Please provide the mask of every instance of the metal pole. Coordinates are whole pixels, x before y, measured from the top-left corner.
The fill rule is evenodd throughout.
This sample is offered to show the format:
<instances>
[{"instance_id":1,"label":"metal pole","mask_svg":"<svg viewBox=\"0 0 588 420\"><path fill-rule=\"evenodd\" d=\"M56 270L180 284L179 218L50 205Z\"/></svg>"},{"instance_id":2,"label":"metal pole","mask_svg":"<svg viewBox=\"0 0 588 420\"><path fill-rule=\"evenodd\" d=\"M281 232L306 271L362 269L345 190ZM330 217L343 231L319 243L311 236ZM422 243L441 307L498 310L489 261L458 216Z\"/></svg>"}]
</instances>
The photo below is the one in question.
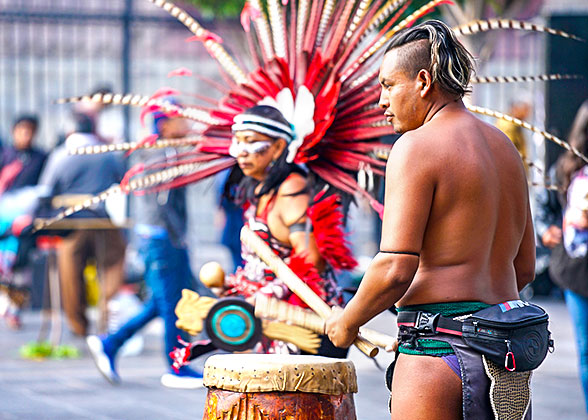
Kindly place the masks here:
<instances>
[{"instance_id":1,"label":"metal pole","mask_svg":"<svg viewBox=\"0 0 588 420\"><path fill-rule=\"evenodd\" d=\"M127 93L131 92L131 29L133 9L133 0L125 0L125 8L124 13L122 16L122 26L123 34L121 61L122 92ZM124 136L126 142L130 141L130 107L123 107L124 129Z\"/></svg>"}]
</instances>

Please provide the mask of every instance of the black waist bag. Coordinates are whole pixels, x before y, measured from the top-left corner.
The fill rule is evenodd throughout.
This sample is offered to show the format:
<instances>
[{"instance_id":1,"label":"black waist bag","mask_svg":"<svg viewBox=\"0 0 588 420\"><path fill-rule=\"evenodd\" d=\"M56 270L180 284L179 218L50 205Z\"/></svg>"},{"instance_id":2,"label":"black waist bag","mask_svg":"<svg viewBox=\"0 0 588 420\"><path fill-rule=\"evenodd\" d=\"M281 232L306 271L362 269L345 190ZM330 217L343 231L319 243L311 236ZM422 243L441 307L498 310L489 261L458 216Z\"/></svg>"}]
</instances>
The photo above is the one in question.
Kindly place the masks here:
<instances>
[{"instance_id":1,"label":"black waist bag","mask_svg":"<svg viewBox=\"0 0 588 420\"><path fill-rule=\"evenodd\" d=\"M548 314L539 306L519 300L515 300L494 305L474 313L461 320L425 312L402 311L398 314L399 338L400 343L416 343L419 337L430 337L442 334L448 334L460 336L468 346L510 371L527 371L536 369L544 360L548 351L554 347L548 327Z\"/></svg>"},{"instance_id":2,"label":"black waist bag","mask_svg":"<svg viewBox=\"0 0 588 420\"><path fill-rule=\"evenodd\" d=\"M511 371L527 371L536 369L544 360L548 351L553 348L553 341L548 326L548 315L540 306L518 300L498 304L476 312L463 321L461 330L463 339L468 346L483 354L489 359Z\"/></svg>"}]
</instances>

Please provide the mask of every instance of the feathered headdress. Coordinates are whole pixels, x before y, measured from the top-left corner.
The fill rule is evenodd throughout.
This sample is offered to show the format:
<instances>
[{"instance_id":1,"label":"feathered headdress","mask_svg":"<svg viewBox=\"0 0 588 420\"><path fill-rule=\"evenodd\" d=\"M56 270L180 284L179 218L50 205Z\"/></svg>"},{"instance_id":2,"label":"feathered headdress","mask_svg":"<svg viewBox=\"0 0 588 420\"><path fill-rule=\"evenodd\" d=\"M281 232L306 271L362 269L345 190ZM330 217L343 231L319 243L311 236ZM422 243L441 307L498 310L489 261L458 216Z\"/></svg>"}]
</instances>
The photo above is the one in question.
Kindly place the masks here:
<instances>
[{"instance_id":1,"label":"feathered headdress","mask_svg":"<svg viewBox=\"0 0 588 420\"><path fill-rule=\"evenodd\" d=\"M138 148L188 145L192 148L169 162L131 168L118 190L157 189L178 187L200 180L233 166L236 161L230 156L231 130L235 116L256 105L267 104L278 108L292 125L294 133L289 149L289 160L302 165L327 185L346 194L364 196L381 215L382 206L365 185L373 185L373 177L384 176L385 161L380 158L390 148L374 139L394 133L377 105L380 89L377 79L379 62L387 42L396 32L411 25L447 0L432 0L406 16L411 0L350 0L346 1L324 0L265 0L247 0L240 16L254 69L246 72L225 49L219 36L206 30L184 10L165 0L147 0L177 18L195 35L189 39L201 42L218 64L226 85L208 81L224 95L220 101L208 100L214 107L179 107L161 98L180 93L170 89L162 89L152 96L102 94L65 99L60 102L90 101L143 107L141 119L148 113L156 111L182 116L204 124L199 136L177 140L157 139L151 136L140 142L80 149L73 153L98 153L113 150L134 150ZM476 21L454 28L459 36L500 28L539 31L574 39L573 35L532 24L512 20L493 19L485 21ZM571 150L567 143L527 123L510 116L480 107L468 106L470 111L505 119L539 133ZM479 83L556 79L574 77L566 75L533 76L489 78L479 77L472 82ZM169 76L192 76L191 70L181 68L171 72Z\"/></svg>"}]
</instances>

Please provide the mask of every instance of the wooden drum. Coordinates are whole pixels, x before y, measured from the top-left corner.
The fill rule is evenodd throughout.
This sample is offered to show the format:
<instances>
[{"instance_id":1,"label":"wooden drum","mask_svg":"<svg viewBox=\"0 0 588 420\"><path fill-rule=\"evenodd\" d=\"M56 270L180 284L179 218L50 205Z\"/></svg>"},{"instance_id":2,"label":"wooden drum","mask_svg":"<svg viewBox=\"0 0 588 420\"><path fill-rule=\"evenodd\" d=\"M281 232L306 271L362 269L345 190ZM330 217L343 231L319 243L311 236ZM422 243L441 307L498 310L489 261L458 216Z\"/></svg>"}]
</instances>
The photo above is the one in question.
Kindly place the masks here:
<instances>
[{"instance_id":1,"label":"wooden drum","mask_svg":"<svg viewBox=\"0 0 588 420\"><path fill-rule=\"evenodd\" d=\"M211 356L206 362L204 370L204 385L208 387L208 392L203 420L271 420L275 419L302 420L356 420L353 393L357 392L356 369L350 360L329 358L317 356L249 354L224 354Z\"/></svg>"}]
</instances>

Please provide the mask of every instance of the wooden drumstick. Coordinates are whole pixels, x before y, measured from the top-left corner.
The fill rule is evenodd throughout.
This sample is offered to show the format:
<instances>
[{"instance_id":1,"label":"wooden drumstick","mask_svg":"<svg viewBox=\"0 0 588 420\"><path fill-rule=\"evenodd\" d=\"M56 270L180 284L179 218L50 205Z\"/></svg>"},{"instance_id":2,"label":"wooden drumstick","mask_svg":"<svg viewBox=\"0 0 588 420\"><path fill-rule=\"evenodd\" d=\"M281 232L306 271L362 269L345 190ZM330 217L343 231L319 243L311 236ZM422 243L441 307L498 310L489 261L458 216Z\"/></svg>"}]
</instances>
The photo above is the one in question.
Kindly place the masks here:
<instances>
[{"instance_id":1,"label":"wooden drumstick","mask_svg":"<svg viewBox=\"0 0 588 420\"><path fill-rule=\"evenodd\" d=\"M256 298L255 305L255 315L260 318L280 321L303 327L315 332L320 333L324 332L324 320L315 313L303 308L288 303L275 298L260 295ZM392 346L396 340L395 337L365 327L361 327L360 332L363 337L376 346L383 348L387 348Z\"/></svg>"},{"instance_id":2,"label":"wooden drumstick","mask_svg":"<svg viewBox=\"0 0 588 420\"><path fill-rule=\"evenodd\" d=\"M322 318L327 319L331 314L331 308L306 284L284 263L258 235L246 226L241 229L241 241L247 245L261 260L265 262L268 266L285 285ZM373 358L378 352L378 348L362 337L358 335L353 344L366 355Z\"/></svg>"}]
</instances>

